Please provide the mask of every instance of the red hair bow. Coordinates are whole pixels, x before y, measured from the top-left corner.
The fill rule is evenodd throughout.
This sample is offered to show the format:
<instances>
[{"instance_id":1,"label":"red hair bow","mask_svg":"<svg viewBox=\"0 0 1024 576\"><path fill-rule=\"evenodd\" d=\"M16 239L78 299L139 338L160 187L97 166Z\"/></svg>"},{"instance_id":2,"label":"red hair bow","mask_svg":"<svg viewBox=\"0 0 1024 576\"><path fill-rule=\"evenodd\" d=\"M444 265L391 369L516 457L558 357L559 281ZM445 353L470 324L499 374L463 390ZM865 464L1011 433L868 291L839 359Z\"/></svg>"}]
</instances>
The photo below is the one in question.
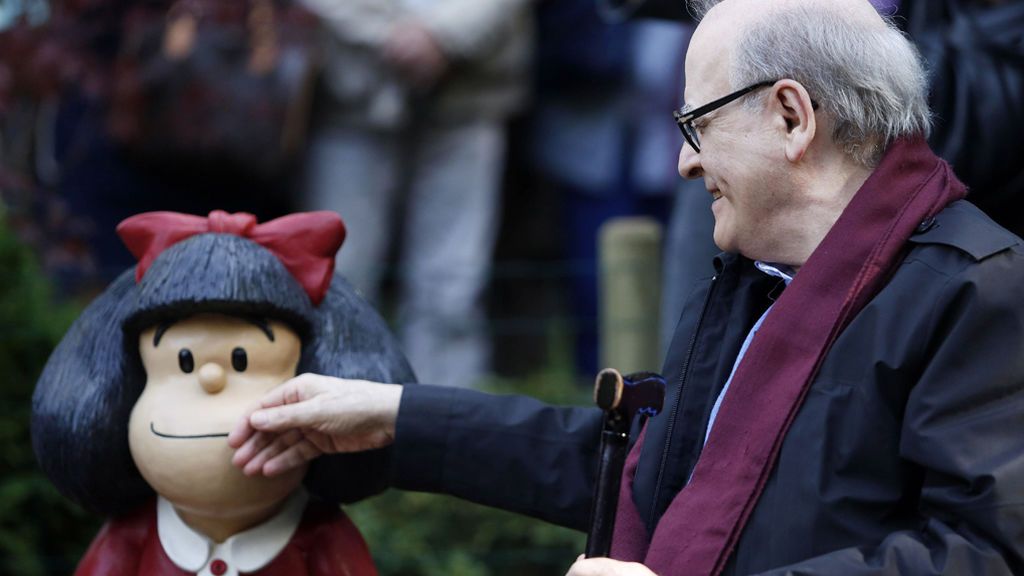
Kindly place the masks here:
<instances>
[{"instance_id":1,"label":"red hair bow","mask_svg":"<svg viewBox=\"0 0 1024 576\"><path fill-rule=\"evenodd\" d=\"M344 223L336 213L328 211L296 213L259 224L254 215L247 213L229 213L215 209L207 218L181 213L162 211L139 214L123 220L117 227L117 232L132 254L137 258L136 281L140 281L153 262L163 251L176 243L196 235L207 233L233 234L253 241L273 253L304 289L314 305L319 305L326 294L333 275L336 253L344 241L346 233Z\"/></svg>"}]
</instances>

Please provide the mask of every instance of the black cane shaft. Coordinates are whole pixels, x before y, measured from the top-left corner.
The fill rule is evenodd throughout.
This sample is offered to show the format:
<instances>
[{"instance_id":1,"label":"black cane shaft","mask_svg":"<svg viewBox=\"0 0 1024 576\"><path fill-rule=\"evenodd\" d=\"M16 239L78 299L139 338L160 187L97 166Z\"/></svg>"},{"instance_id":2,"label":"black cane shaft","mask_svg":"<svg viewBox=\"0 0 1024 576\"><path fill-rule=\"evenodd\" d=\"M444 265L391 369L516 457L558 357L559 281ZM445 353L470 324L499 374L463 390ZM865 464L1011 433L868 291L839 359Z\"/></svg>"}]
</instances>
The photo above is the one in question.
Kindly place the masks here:
<instances>
[{"instance_id":1,"label":"black cane shaft","mask_svg":"<svg viewBox=\"0 0 1024 576\"><path fill-rule=\"evenodd\" d=\"M592 507L592 521L585 552L586 558L607 557L610 551L624 462L626 456L627 436L619 432L604 430L602 437L601 451L595 495Z\"/></svg>"},{"instance_id":2,"label":"black cane shaft","mask_svg":"<svg viewBox=\"0 0 1024 576\"><path fill-rule=\"evenodd\" d=\"M594 396L595 403L605 414L597 479L591 513L591 525L585 552L586 557L607 557L610 552L624 464L626 457L629 432L634 416L653 417L659 413L663 403L665 383L661 376L651 373L638 373L624 377L616 370L610 368L601 371L596 378Z\"/></svg>"}]
</instances>

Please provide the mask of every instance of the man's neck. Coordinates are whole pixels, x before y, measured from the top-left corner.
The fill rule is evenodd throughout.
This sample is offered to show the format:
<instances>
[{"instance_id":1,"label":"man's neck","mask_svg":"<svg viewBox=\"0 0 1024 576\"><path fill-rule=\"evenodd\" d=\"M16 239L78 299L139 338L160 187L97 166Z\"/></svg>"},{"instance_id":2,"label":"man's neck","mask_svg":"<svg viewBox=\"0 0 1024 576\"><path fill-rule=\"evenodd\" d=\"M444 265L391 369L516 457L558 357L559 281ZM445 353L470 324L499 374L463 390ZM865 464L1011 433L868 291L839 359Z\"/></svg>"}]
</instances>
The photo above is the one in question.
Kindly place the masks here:
<instances>
[{"instance_id":1,"label":"man's neck","mask_svg":"<svg viewBox=\"0 0 1024 576\"><path fill-rule=\"evenodd\" d=\"M789 265L795 272L803 265L820 244L873 171L874 170L848 161L839 161L806 180L809 201L806 216L793 224L797 225L793 232L792 242L785 258L777 261Z\"/></svg>"}]
</instances>

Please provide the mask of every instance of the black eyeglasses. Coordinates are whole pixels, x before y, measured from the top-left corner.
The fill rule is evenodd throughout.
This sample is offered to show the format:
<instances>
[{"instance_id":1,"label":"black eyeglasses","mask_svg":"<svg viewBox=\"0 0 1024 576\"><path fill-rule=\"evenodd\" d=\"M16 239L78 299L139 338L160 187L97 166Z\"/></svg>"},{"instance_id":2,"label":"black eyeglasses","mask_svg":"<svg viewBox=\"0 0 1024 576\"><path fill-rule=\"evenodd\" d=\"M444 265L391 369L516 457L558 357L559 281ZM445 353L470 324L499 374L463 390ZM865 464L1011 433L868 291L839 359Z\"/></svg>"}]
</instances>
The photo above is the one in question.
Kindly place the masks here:
<instances>
[{"instance_id":1,"label":"black eyeglasses","mask_svg":"<svg viewBox=\"0 0 1024 576\"><path fill-rule=\"evenodd\" d=\"M698 130L691 124L694 120L711 112L755 90L773 85L778 80L770 80L757 83L746 87L690 111L685 111L685 107L672 113L685 139L696 152L700 152Z\"/></svg>"}]
</instances>

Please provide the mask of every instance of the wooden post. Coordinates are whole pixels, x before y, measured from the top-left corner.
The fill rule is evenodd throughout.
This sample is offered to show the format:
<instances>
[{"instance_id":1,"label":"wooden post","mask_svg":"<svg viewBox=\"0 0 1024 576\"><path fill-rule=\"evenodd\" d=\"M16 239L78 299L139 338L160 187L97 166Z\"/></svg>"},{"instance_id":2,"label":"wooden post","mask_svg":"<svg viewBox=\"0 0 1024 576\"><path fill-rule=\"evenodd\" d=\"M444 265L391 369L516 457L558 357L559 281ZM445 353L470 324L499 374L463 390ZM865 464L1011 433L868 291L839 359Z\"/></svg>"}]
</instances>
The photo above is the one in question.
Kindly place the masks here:
<instances>
[{"instance_id":1,"label":"wooden post","mask_svg":"<svg viewBox=\"0 0 1024 576\"><path fill-rule=\"evenodd\" d=\"M603 224L599 232L599 291L600 297L599 320L599 366L612 366L624 373L640 371L656 371L660 369L659 321L662 267L661 257L662 227L656 220L648 217L625 217L612 219Z\"/></svg>"}]
</instances>

